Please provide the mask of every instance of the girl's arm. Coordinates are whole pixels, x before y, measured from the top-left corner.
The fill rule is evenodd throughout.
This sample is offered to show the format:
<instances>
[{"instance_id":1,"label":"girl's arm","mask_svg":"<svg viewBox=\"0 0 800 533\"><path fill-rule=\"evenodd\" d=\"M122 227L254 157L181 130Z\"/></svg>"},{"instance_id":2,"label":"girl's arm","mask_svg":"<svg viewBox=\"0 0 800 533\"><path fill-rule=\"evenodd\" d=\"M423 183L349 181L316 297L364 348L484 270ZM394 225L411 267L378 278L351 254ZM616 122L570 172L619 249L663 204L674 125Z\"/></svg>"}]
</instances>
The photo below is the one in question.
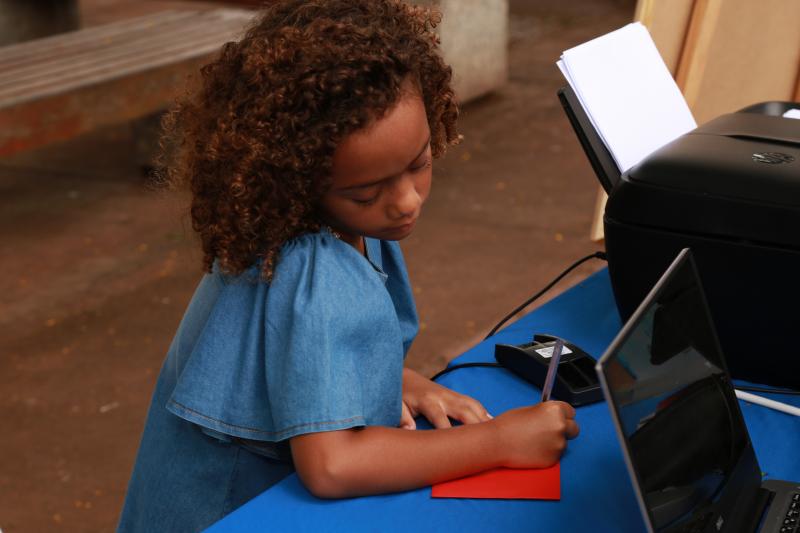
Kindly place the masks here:
<instances>
[{"instance_id":1,"label":"girl's arm","mask_svg":"<svg viewBox=\"0 0 800 533\"><path fill-rule=\"evenodd\" d=\"M549 401L530 407L514 409L486 422L435 430L415 431L378 426L301 435L290 440L293 459L299 476L307 488L318 497L336 498L393 492L412 489L498 467L547 467L556 462L566 446L566 440L578 435L578 427L574 420L575 411L568 403Z\"/></svg>"}]
</instances>

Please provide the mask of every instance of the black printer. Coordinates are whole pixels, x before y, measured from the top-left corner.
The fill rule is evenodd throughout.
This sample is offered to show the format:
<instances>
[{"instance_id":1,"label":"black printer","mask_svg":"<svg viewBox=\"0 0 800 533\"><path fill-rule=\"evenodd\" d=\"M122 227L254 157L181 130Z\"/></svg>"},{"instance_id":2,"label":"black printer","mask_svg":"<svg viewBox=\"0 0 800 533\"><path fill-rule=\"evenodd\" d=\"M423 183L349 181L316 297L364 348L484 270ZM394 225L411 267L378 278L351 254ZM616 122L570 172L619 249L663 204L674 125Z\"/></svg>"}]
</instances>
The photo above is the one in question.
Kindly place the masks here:
<instances>
[{"instance_id":1,"label":"black printer","mask_svg":"<svg viewBox=\"0 0 800 533\"><path fill-rule=\"evenodd\" d=\"M618 309L623 320L627 319L684 246L692 249L732 377L764 384L800 388L800 120L783 118L783 112L800 104L773 102L761 103L715 119L664 145L622 175L569 87L559 90L559 98L594 169L609 196L604 215L604 226L609 273Z\"/></svg>"}]
</instances>

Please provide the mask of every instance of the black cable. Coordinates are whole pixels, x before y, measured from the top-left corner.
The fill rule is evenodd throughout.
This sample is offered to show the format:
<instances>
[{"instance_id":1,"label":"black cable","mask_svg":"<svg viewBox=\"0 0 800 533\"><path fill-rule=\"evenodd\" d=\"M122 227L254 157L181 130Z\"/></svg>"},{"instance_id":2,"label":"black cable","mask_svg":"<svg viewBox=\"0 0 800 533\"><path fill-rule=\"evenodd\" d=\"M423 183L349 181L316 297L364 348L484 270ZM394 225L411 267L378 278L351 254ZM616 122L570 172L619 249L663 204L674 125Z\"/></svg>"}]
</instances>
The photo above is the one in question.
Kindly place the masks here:
<instances>
[{"instance_id":1,"label":"black cable","mask_svg":"<svg viewBox=\"0 0 800 533\"><path fill-rule=\"evenodd\" d=\"M582 258L574 263L540 291L531 297L501 320L489 333L484 339L485 340L494 335L499 328L515 315L533 302L546 292L578 266L589 259L596 258L603 260L608 260L605 252L598 251ZM504 367L498 363L486 362L476 362L472 363L464 363L446 367L437 373L430 379L434 381L446 374L458 369L472 367ZM773 394L800 395L800 390L771 388L769 387L747 386L734 386L738 390Z\"/></svg>"},{"instance_id":2,"label":"black cable","mask_svg":"<svg viewBox=\"0 0 800 533\"><path fill-rule=\"evenodd\" d=\"M458 369L472 367L496 367L505 368L500 363L484 362L475 362L471 363L464 363L446 367L430 378L433 382L442 376ZM734 385L734 389L750 392L770 393L774 394L795 395L800 395L800 390L786 389L780 389L767 387L749 386L742 386Z\"/></svg>"},{"instance_id":3,"label":"black cable","mask_svg":"<svg viewBox=\"0 0 800 533\"><path fill-rule=\"evenodd\" d=\"M484 362L475 362L471 363L464 363L446 367L431 378L429 378L433 381L437 380L440 377L450 372L461 368L472 367L501 367L500 363Z\"/></svg>"},{"instance_id":4,"label":"black cable","mask_svg":"<svg viewBox=\"0 0 800 533\"><path fill-rule=\"evenodd\" d=\"M750 392L771 393L777 394L794 395L800 395L800 390L784 389L772 388L768 387L748 386L739 386L734 384L734 388L738 390Z\"/></svg>"},{"instance_id":5,"label":"black cable","mask_svg":"<svg viewBox=\"0 0 800 533\"><path fill-rule=\"evenodd\" d=\"M504 324L515 315L533 302L546 292L573 270L586 261L593 258L607 260L605 251L604 253L599 251L586 256L572 264L550 283L540 291L520 305L500 321L489 333L484 339L485 340L494 335L500 328Z\"/></svg>"}]
</instances>

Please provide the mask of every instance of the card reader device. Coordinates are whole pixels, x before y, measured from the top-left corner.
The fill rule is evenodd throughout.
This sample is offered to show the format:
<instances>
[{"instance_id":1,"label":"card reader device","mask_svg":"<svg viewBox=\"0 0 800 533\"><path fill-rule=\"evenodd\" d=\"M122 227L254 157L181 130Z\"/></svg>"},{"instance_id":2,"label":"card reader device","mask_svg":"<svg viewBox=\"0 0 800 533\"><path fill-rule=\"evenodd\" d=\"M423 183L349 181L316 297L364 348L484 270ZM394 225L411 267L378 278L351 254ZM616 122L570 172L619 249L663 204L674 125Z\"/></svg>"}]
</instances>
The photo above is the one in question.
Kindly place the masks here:
<instances>
[{"instance_id":1,"label":"card reader device","mask_svg":"<svg viewBox=\"0 0 800 533\"><path fill-rule=\"evenodd\" d=\"M575 406L601 401L603 397L594 367L595 359L572 343L554 336L545 334L535 334L532 342L519 345L495 344L495 358L497 362L522 378L540 388L544 386L550 361L555 345L559 339L564 343L552 390L552 398L563 401Z\"/></svg>"}]
</instances>

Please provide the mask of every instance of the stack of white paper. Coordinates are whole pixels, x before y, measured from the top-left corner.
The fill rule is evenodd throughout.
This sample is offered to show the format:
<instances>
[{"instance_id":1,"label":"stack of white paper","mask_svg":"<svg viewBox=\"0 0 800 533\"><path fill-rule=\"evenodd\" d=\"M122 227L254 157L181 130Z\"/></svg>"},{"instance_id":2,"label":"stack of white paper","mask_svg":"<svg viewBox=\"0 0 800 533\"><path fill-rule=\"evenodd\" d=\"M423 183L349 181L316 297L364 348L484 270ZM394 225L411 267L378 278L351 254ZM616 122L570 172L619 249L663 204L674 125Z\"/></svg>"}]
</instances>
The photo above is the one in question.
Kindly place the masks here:
<instances>
[{"instance_id":1,"label":"stack of white paper","mask_svg":"<svg viewBox=\"0 0 800 533\"><path fill-rule=\"evenodd\" d=\"M696 123L681 93L657 50L647 29L641 23L632 23L620 29L565 51L557 65L569 83L618 166L624 172L655 150L696 127Z\"/></svg>"}]
</instances>

